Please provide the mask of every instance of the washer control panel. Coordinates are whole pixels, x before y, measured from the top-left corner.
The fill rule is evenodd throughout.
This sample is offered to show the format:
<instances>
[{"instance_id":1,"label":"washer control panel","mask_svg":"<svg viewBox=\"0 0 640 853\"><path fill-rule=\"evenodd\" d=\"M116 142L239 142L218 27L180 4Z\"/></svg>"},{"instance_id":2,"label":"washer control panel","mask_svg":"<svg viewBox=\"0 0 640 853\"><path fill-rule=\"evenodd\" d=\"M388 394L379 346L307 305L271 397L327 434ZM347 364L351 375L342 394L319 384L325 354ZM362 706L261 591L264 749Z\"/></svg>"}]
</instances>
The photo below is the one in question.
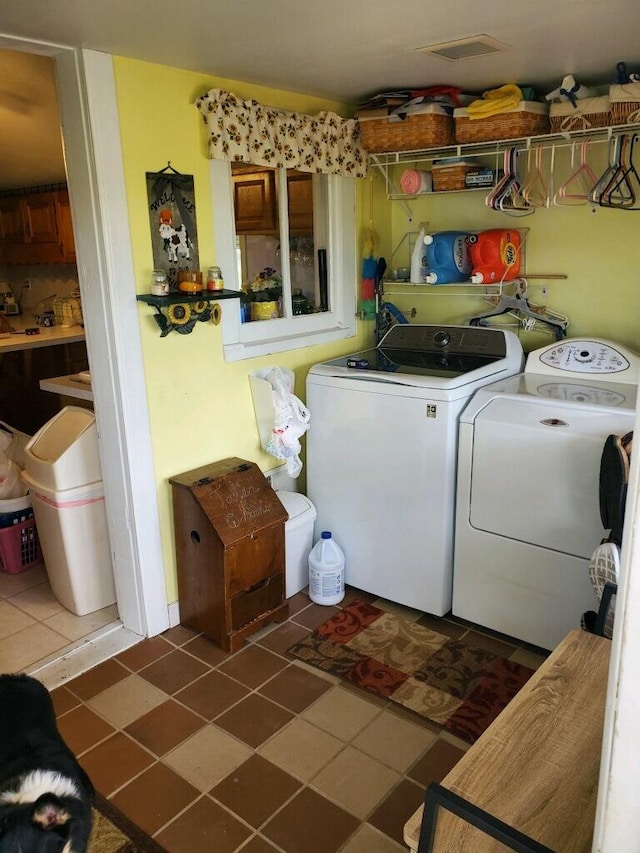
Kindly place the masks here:
<instances>
[{"instance_id":1,"label":"washer control panel","mask_svg":"<svg viewBox=\"0 0 640 853\"><path fill-rule=\"evenodd\" d=\"M558 343L530 353L527 358L525 372L545 375L552 374L586 378L587 376L596 377L601 381L638 384L640 373L640 357L626 348L607 341L595 339L565 339Z\"/></svg>"}]
</instances>

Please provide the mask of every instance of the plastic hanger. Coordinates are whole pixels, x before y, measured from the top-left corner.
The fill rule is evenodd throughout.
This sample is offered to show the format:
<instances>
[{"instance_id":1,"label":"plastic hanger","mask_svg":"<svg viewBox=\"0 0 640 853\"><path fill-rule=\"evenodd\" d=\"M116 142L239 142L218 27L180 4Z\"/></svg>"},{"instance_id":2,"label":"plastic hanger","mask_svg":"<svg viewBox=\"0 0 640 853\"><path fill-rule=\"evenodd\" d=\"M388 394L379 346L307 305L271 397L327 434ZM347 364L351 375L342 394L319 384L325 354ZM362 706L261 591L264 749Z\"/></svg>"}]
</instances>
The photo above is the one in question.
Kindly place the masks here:
<instances>
[{"instance_id":1,"label":"plastic hanger","mask_svg":"<svg viewBox=\"0 0 640 853\"><path fill-rule=\"evenodd\" d=\"M608 153L608 160L607 167L591 190L590 195L590 200L599 204L603 190L607 187L618 168L619 148L621 144L621 137L615 137L609 140Z\"/></svg>"},{"instance_id":2,"label":"plastic hanger","mask_svg":"<svg viewBox=\"0 0 640 853\"><path fill-rule=\"evenodd\" d=\"M638 134L620 136L621 143L618 149L617 166L607 185L601 193L598 203L603 206L621 209L635 210L640 209L636 204L640 190L640 177L633 160L634 147L638 138Z\"/></svg>"},{"instance_id":3,"label":"plastic hanger","mask_svg":"<svg viewBox=\"0 0 640 853\"><path fill-rule=\"evenodd\" d=\"M485 201L486 205L494 209L516 217L529 215L535 211L523 196L520 182L517 174L516 166L518 151L515 147L504 149L504 175L493 190L489 193Z\"/></svg>"},{"instance_id":4,"label":"plastic hanger","mask_svg":"<svg viewBox=\"0 0 640 853\"><path fill-rule=\"evenodd\" d=\"M528 167L527 178L523 189L522 194L527 203L535 207L549 207L549 192L543 172L543 147L537 146L534 150L529 148L528 159ZM534 165L531 169L531 164L532 150L534 155Z\"/></svg>"},{"instance_id":5,"label":"plastic hanger","mask_svg":"<svg viewBox=\"0 0 640 853\"><path fill-rule=\"evenodd\" d=\"M633 162L633 150L638 134L631 136L624 134L615 138L610 148L611 155L607 168L590 193L590 199L601 206L619 209L636 209L637 194L635 187L640 191L640 178Z\"/></svg>"},{"instance_id":6,"label":"plastic hanger","mask_svg":"<svg viewBox=\"0 0 640 853\"><path fill-rule=\"evenodd\" d=\"M531 307L526 296L526 281L519 278L516 282L516 292L510 296L504 294L500 296L494 309L473 317L468 321L469 325L476 326L486 325L485 321L490 318L507 313L515 312L521 317L548 325L553 331L558 341L565 337L568 324L566 320L553 315L544 309L536 310Z\"/></svg>"},{"instance_id":7,"label":"plastic hanger","mask_svg":"<svg viewBox=\"0 0 640 853\"><path fill-rule=\"evenodd\" d=\"M560 186L553 198L554 205L560 206L564 205L568 206L581 205L590 200L590 195L593 188L598 182L598 178L588 163L588 155L589 143L585 139L580 145L580 163L574 170L575 158L575 142L572 147L571 160L572 173Z\"/></svg>"}]
</instances>

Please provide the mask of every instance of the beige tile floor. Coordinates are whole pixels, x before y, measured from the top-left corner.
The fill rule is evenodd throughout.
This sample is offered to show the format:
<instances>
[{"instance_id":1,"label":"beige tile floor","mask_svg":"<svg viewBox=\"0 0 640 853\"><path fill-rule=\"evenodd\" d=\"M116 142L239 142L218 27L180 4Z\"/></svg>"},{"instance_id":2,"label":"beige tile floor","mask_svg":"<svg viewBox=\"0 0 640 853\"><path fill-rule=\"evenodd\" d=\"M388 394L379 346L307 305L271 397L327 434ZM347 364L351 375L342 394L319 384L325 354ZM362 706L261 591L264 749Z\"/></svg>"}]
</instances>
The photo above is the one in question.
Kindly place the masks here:
<instances>
[{"instance_id":1,"label":"beige tile floor","mask_svg":"<svg viewBox=\"0 0 640 853\"><path fill-rule=\"evenodd\" d=\"M66 610L56 599L51 590L44 566L40 565L20 573L12 574L0 572L0 672L32 671L53 657L61 656L80 641L92 636L118 619L117 608L112 606L83 617L78 617Z\"/></svg>"},{"instance_id":2,"label":"beige tile floor","mask_svg":"<svg viewBox=\"0 0 640 853\"><path fill-rule=\"evenodd\" d=\"M406 849L402 842L402 826L422 801L427 784L442 779L467 749L467 744L394 704L358 690L286 656L287 649L339 610L312 604L304 592L290 599L290 617L284 624L267 626L231 656L206 639L181 625L130 647L52 691L61 732L91 777L96 788L171 853L357 853L397 853ZM55 635L53 642L65 643L60 612L35 582L24 589L3 588L1 603L9 617L10 639L28 628L22 614ZM454 637L461 637L535 668L545 658L535 650L452 619L438 619L400 608L402 614ZM45 618L39 622L13 600L29 589ZM396 612L399 607L350 589L342 605L362 596Z\"/></svg>"}]
</instances>

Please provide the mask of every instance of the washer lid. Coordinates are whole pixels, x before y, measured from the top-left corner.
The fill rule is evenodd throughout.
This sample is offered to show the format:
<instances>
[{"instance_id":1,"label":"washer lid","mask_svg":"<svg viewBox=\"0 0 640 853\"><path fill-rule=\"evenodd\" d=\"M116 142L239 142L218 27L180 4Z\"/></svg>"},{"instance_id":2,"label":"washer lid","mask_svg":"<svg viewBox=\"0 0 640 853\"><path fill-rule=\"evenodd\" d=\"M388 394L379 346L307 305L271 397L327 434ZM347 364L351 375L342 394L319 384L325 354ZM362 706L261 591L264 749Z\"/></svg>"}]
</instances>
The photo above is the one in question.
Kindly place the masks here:
<instances>
[{"instance_id":1,"label":"washer lid","mask_svg":"<svg viewBox=\"0 0 640 853\"><path fill-rule=\"evenodd\" d=\"M495 399L500 398L510 399L521 404L533 404L547 399L550 413L553 403L595 409L620 410L632 413L636 410L637 385L616 382L614 375L606 382L586 376L571 379L560 373L541 375L524 372L484 386L478 389L461 416L461 423L473 423L481 412Z\"/></svg>"},{"instance_id":2,"label":"washer lid","mask_svg":"<svg viewBox=\"0 0 640 853\"><path fill-rule=\"evenodd\" d=\"M375 349L371 349L341 357L313 367L311 373L354 379L378 380L431 387L455 388L479 379L518 372L522 367L524 356L518 339L511 331L476 327L398 324L390 329Z\"/></svg>"}]
</instances>

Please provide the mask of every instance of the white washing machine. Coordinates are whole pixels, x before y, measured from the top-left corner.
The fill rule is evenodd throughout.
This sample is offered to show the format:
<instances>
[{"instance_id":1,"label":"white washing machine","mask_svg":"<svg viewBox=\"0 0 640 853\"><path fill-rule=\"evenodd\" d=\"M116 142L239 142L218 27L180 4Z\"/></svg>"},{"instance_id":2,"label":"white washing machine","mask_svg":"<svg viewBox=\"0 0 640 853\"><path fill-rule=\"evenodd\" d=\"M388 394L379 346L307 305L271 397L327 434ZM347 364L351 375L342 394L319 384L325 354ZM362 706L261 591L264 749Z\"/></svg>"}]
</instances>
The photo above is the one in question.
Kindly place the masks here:
<instances>
[{"instance_id":1,"label":"white washing machine","mask_svg":"<svg viewBox=\"0 0 640 853\"><path fill-rule=\"evenodd\" d=\"M546 649L553 649L570 630L579 627L581 614L598 606L588 575L588 560L604 535L599 509L599 475L601 454L608 434L623 434L634 427L640 357L622 347L603 340L567 339L529 354L523 374L479 389L460 419L454 572L453 614Z\"/></svg>"},{"instance_id":2,"label":"white washing machine","mask_svg":"<svg viewBox=\"0 0 640 853\"><path fill-rule=\"evenodd\" d=\"M387 599L440 616L451 608L456 456L459 415L478 387L522 370L524 355L519 341L512 332L487 328L404 324L392 327L375 348L313 366L308 374L306 390L311 419L307 440L307 493L317 510L316 539L322 530L330 530L345 554L345 579L348 584Z\"/></svg>"}]
</instances>

